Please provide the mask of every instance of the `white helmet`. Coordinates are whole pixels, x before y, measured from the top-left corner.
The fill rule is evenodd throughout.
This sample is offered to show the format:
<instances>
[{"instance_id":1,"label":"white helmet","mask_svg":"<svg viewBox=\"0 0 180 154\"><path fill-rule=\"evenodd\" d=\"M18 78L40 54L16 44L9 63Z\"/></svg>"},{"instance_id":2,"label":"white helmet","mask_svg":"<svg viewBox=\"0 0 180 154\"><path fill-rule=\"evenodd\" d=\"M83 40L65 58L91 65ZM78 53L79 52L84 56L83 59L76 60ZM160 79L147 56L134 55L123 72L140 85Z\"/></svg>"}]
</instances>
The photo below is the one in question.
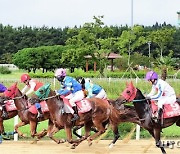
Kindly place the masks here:
<instances>
[{"instance_id":1,"label":"white helmet","mask_svg":"<svg viewBox=\"0 0 180 154\"><path fill-rule=\"evenodd\" d=\"M85 81L86 82L92 83L93 82L89 79L91 78L86 78Z\"/></svg>"}]
</instances>

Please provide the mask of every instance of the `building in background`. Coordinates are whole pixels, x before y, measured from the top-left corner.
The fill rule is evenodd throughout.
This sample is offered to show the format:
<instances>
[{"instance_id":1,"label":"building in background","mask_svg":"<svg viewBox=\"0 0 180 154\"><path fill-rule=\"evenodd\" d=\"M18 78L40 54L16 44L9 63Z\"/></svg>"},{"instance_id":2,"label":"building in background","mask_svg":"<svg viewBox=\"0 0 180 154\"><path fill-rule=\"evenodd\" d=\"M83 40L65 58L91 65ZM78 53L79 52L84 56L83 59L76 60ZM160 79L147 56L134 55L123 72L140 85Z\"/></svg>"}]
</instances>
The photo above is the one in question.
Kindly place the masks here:
<instances>
[{"instance_id":1,"label":"building in background","mask_svg":"<svg viewBox=\"0 0 180 154\"><path fill-rule=\"evenodd\" d=\"M15 65L13 64L0 64L0 67L6 67L10 70L12 71L20 69Z\"/></svg>"}]
</instances>

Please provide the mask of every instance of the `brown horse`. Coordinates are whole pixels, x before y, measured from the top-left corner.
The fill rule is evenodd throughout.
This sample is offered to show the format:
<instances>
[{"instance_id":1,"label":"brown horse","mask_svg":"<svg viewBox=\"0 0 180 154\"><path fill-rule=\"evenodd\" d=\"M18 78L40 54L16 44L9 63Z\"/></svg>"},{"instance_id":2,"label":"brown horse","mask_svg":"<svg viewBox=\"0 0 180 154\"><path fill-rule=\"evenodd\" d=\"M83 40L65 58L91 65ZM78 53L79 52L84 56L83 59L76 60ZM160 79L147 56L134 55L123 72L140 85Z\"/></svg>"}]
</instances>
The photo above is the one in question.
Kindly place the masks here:
<instances>
[{"instance_id":1,"label":"brown horse","mask_svg":"<svg viewBox=\"0 0 180 154\"><path fill-rule=\"evenodd\" d=\"M91 145L93 140L100 135L105 132L105 123L108 121L110 113L109 103L104 102L102 99L93 99L95 98L89 99L89 101L91 106L91 110L85 113L81 114L79 114L80 118L80 119L75 122L72 122L71 120L73 116L71 113L65 113L64 110L64 103L62 98L56 95L55 91L50 90L48 97L46 98L46 102L48 106L50 114L54 123L56 127L49 133L49 137L55 140L53 136L55 130L57 133L57 129L61 129L64 128L66 132L67 137L67 141L72 144L73 144L71 148L75 148L79 143L87 138L88 138L88 142L90 146ZM73 140L72 137L72 128L75 126L81 126L84 125L85 129L85 137L82 138L78 140ZM97 132L94 134L90 136L90 132L91 128L93 125L97 128ZM30 100L30 101L35 102L40 101L38 97L35 95L33 95ZM43 95L44 95L43 91L39 92Z\"/></svg>"},{"instance_id":2,"label":"brown horse","mask_svg":"<svg viewBox=\"0 0 180 154\"><path fill-rule=\"evenodd\" d=\"M49 121L49 128L47 129L51 129L52 126L53 128L53 124L51 120L50 121L50 116L49 112L45 112L44 115L44 117L40 119L38 119L36 115L32 113L28 110L29 108L28 104L27 97L24 97L19 89L18 90L17 83L15 83L6 91L5 95L7 99L12 98L13 98L15 105L18 111L18 116L20 117L21 121L15 126L15 130L18 134L19 135L23 137L24 135L19 129L19 127L29 124L30 124L30 129L31 135L34 139L35 136L36 138L35 142L47 134L47 130L44 129L42 132L38 133L36 131L38 122L43 121L48 119Z\"/></svg>"},{"instance_id":3,"label":"brown horse","mask_svg":"<svg viewBox=\"0 0 180 154\"><path fill-rule=\"evenodd\" d=\"M123 91L121 100L122 99L123 101L121 102L127 102L132 101L135 107L135 109L139 117L141 122L145 129L149 131L150 134L154 137L156 142L156 146L161 149L162 153L166 153L166 152L163 145L162 144L160 138L160 134L163 128L169 127L175 123L176 123L177 126L180 126L180 116L177 116L169 118L164 118L163 121L163 125L161 125L155 122L152 117L152 113L151 102L148 100L146 100L142 93L139 89L135 88L132 82L129 84L127 84L127 86L125 90Z\"/></svg>"},{"instance_id":4,"label":"brown horse","mask_svg":"<svg viewBox=\"0 0 180 154\"><path fill-rule=\"evenodd\" d=\"M3 113L1 109L0 111L0 136L2 133L2 135L6 134L4 128L3 121L6 120L10 119L14 117L18 114L18 111L16 110L11 111L7 111L8 115L8 118L4 118L2 117L2 113ZM3 104L5 100L6 100L3 95L2 97L1 95L0 100L0 105L2 102Z\"/></svg>"}]
</instances>

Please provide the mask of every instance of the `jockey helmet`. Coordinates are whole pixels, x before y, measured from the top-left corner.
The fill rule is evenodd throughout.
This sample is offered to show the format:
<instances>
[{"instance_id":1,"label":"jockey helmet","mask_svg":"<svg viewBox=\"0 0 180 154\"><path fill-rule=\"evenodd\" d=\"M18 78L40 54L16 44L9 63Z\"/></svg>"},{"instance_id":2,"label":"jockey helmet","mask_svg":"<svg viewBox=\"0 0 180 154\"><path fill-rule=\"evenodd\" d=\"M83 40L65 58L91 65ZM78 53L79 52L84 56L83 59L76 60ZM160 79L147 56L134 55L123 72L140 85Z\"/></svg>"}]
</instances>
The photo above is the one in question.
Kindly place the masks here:
<instances>
[{"instance_id":1,"label":"jockey helmet","mask_svg":"<svg viewBox=\"0 0 180 154\"><path fill-rule=\"evenodd\" d=\"M66 75L66 70L62 68L58 69L55 71L55 77L65 77Z\"/></svg>"},{"instance_id":2,"label":"jockey helmet","mask_svg":"<svg viewBox=\"0 0 180 154\"><path fill-rule=\"evenodd\" d=\"M92 83L93 82L89 79L91 78L86 78L85 81L86 82Z\"/></svg>"},{"instance_id":3,"label":"jockey helmet","mask_svg":"<svg viewBox=\"0 0 180 154\"><path fill-rule=\"evenodd\" d=\"M153 71L148 71L150 72L147 72L145 79L148 80L157 80L158 78L158 74L157 73Z\"/></svg>"},{"instance_id":4,"label":"jockey helmet","mask_svg":"<svg viewBox=\"0 0 180 154\"><path fill-rule=\"evenodd\" d=\"M31 79L31 77L27 74L22 74L21 77L21 82L24 82Z\"/></svg>"}]
</instances>

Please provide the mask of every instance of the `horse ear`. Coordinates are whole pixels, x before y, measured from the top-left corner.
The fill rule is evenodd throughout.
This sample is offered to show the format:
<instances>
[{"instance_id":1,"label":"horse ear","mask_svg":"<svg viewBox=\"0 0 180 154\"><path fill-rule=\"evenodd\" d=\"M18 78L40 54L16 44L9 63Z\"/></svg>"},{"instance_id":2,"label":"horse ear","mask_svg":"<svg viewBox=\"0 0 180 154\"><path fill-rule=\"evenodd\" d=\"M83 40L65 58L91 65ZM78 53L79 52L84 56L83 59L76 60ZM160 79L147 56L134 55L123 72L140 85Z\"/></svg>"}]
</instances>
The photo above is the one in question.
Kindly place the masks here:
<instances>
[{"instance_id":1,"label":"horse ear","mask_svg":"<svg viewBox=\"0 0 180 154\"><path fill-rule=\"evenodd\" d=\"M129 84L126 80L126 87L130 86L129 85Z\"/></svg>"},{"instance_id":2,"label":"horse ear","mask_svg":"<svg viewBox=\"0 0 180 154\"><path fill-rule=\"evenodd\" d=\"M11 86L16 87L17 87L17 82L16 82Z\"/></svg>"},{"instance_id":3,"label":"horse ear","mask_svg":"<svg viewBox=\"0 0 180 154\"><path fill-rule=\"evenodd\" d=\"M133 82L131 80L130 85L130 86L134 88Z\"/></svg>"}]
</instances>

